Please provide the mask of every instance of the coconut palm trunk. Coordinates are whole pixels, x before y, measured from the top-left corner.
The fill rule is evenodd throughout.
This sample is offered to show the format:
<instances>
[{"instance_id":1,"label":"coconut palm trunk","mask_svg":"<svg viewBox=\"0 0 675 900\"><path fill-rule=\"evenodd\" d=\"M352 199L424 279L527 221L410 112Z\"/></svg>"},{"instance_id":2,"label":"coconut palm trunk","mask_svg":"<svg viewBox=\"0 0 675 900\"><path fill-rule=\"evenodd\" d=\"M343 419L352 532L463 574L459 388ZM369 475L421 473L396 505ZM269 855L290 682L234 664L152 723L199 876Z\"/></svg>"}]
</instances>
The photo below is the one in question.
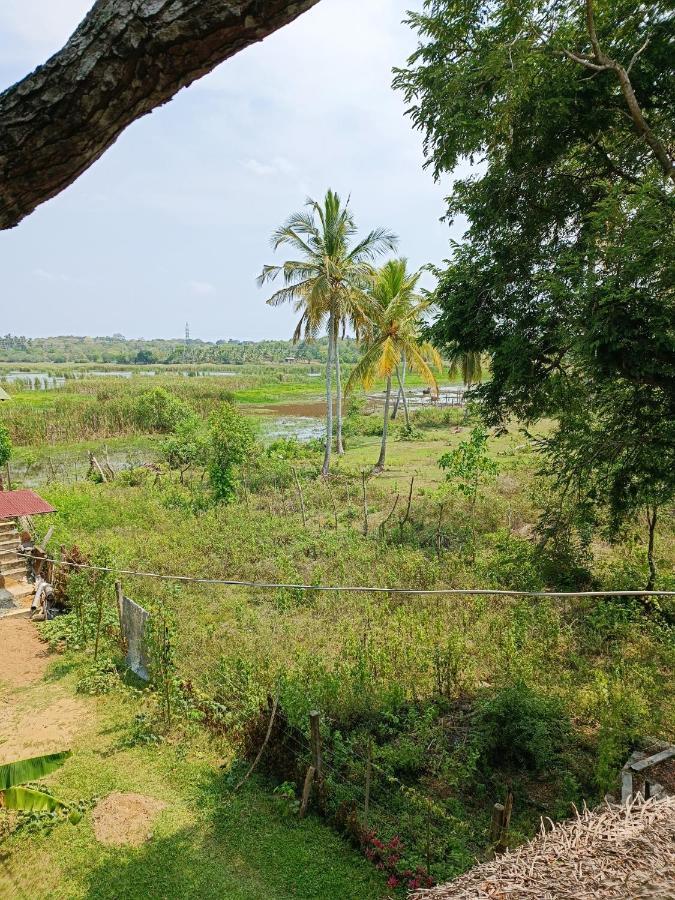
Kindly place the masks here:
<instances>
[{"instance_id":1,"label":"coconut palm trunk","mask_svg":"<svg viewBox=\"0 0 675 900\"><path fill-rule=\"evenodd\" d=\"M406 395L405 394L405 386L407 363L405 353L402 353L402 372L400 375L397 367L396 372L399 388L392 416L392 420L396 418L396 414L398 409L399 401L402 401L406 428L409 428L409 413Z\"/></svg>"},{"instance_id":2,"label":"coconut palm trunk","mask_svg":"<svg viewBox=\"0 0 675 900\"><path fill-rule=\"evenodd\" d=\"M338 456L344 455L344 450L342 432L343 425L342 418L342 391L341 372L339 348L339 334L337 333L339 328L339 323L336 318L335 326L334 349L336 380L336 447Z\"/></svg>"},{"instance_id":3,"label":"coconut palm trunk","mask_svg":"<svg viewBox=\"0 0 675 900\"><path fill-rule=\"evenodd\" d=\"M392 381L391 374L387 378L385 398L384 415L382 438L380 453L379 458L375 467L374 471L380 472L384 469L386 457L386 452L388 432L389 414Z\"/></svg>"},{"instance_id":4,"label":"coconut palm trunk","mask_svg":"<svg viewBox=\"0 0 675 900\"><path fill-rule=\"evenodd\" d=\"M329 318L328 333L328 348L326 370L326 445L323 465L322 468L322 475L325 476L329 475L332 444L333 420L332 385L332 375L334 344L334 319L332 311Z\"/></svg>"}]
</instances>

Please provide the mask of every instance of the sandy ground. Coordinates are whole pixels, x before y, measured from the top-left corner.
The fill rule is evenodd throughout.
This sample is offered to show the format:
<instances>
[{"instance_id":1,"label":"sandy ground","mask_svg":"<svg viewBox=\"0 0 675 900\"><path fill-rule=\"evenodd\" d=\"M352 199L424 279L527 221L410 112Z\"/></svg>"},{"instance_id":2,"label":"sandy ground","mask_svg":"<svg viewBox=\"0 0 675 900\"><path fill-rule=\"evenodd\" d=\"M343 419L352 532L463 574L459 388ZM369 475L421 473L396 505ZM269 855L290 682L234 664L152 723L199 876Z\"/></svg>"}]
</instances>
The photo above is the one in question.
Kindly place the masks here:
<instances>
[{"instance_id":1,"label":"sandy ground","mask_svg":"<svg viewBox=\"0 0 675 900\"><path fill-rule=\"evenodd\" d=\"M24 618L12 617L0 620L0 764L14 760L69 748L75 735L87 721L89 714L85 701L71 695L59 683L44 683L43 678L50 660L46 644L40 640L35 624Z\"/></svg>"},{"instance_id":2,"label":"sandy ground","mask_svg":"<svg viewBox=\"0 0 675 900\"><path fill-rule=\"evenodd\" d=\"M73 694L57 681L45 682L44 678L50 659L46 644L40 640L35 624L24 618L12 617L0 620L0 764L19 759L70 748L78 733L91 724L94 714L91 704ZM150 838L153 819L167 806L164 802L138 794L114 792L98 804L92 816L97 840L109 845L139 845Z\"/></svg>"},{"instance_id":3,"label":"sandy ground","mask_svg":"<svg viewBox=\"0 0 675 900\"><path fill-rule=\"evenodd\" d=\"M114 792L97 804L93 814L94 829L97 840L103 844L116 846L127 845L138 846L152 837L151 827L154 818L168 805L162 801L139 794Z\"/></svg>"},{"instance_id":4,"label":"sandy ground","mask_svg":"<svg viewBox=\"0 0 675 900\"><path fill-rule=\"evenodd\" d=\"M0 686L13 688L20 687L41 680L49 663L49 656L46 644L39 639L35 625L25 618L12 617L8 618L0 618Z\"/></svg>"}]
</instances>

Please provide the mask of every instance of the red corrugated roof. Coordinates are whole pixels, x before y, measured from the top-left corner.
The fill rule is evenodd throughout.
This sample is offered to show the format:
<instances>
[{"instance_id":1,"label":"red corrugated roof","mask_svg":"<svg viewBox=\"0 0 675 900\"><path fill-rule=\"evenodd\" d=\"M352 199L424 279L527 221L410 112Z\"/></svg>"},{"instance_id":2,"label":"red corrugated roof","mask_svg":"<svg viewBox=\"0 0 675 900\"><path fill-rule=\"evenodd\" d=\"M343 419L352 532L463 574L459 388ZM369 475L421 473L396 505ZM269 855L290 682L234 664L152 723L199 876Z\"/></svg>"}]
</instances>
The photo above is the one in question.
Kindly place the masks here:
<instances>
[{"instance_id":1,"label":"red corrugated roof","mask_svg":"<svg viewBox=\"0 0 675 900\"><path fill-rule=\"evenodd\" d=\"M0 520L22 516L27 516L55 512L54 508L31 490L0 491Z\"/></svg>"}]
</instances>

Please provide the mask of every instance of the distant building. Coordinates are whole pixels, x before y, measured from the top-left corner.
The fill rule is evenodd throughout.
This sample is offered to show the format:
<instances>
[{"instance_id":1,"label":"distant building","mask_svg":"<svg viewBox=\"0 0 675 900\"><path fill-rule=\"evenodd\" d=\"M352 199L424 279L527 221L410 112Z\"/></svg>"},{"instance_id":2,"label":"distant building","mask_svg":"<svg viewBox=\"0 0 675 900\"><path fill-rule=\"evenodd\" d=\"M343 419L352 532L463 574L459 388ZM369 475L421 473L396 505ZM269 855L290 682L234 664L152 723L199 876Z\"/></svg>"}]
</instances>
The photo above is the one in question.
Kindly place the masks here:
<instances>
[{"instance_id":1,"label":"distant building","mask_svg":"<svg viewBox=\"0 0 675 900\"><path fill-rule=\"evenodd\" d=\"M284 363L288 364L295 363L296 361L296 357L294 356L288 356L283 359Z\"/></svg>"}]
</instances>

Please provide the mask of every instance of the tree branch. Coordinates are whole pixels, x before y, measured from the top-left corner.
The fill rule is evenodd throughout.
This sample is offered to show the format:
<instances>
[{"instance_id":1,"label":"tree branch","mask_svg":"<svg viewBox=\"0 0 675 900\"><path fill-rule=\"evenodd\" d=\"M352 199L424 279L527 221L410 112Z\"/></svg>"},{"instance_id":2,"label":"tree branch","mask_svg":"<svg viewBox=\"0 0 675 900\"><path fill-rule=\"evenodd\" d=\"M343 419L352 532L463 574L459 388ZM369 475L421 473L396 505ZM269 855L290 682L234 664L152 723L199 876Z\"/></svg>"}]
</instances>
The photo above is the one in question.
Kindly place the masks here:
<instances>
[{"instance_id":1,"label":"tree branch","mask_svg":"<svg viewBox=\"0 0 675 900\"><path fill-rule=\"evenodd\" d=\"M593 58L582 54L577 54L565 49L562 51L568 58L596 72L611 70L616 74L633 123L636 130L649 146L666 176L675 182L675 162L666 148L652 131L645 119L629 78L629 73L634 63L650 42L648 38L633 56L627 69L615 60L606 55L600 45L595 24L593 8L593 0L585 0L587 28L593 52Z\"/></svg>"},{"instance_id":2,"label":"tree branch","mask_svg":"<svg viewBox=\"0 0 675 900\"><path fill-rule=\"evenodd\" d=\"M236 3L219 0L98 0L62 50L17 84L0 94L0 230L15 226L41 203L62 191L99 158L129 124L172 98L174 94L247 46L261 40L311 7L319 0L246 0Z\"/></svg>"}]
</instances>

